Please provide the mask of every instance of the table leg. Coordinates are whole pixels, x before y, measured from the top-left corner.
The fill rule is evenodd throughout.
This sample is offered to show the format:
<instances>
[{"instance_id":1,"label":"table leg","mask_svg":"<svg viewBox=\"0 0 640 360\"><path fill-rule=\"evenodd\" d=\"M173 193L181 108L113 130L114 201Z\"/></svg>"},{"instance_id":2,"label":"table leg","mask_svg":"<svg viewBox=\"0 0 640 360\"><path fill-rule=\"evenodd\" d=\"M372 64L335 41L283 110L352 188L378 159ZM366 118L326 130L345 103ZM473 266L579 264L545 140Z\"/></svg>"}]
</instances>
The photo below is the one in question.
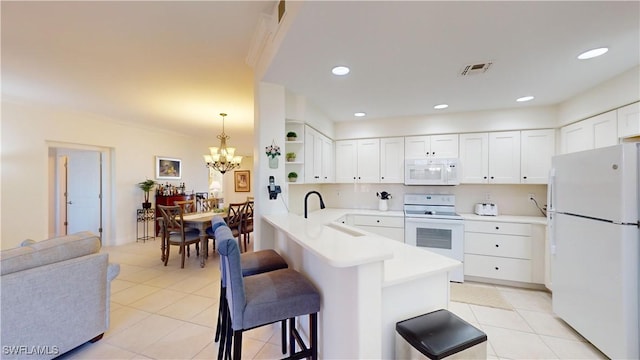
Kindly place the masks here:
<instances>
[{"instance_id":1,"label":"table leg","mask_svg":"<svg viewBox=\"0 0 640 360\"><path fill-rule=\"evenodd\" d=\"M206 232L204 229L200 229L200 242L201 262L201 268L204 268L205 264L205 260L208 252L207 246L208 248L208 241Z\"/></svg>"}]
</instances>

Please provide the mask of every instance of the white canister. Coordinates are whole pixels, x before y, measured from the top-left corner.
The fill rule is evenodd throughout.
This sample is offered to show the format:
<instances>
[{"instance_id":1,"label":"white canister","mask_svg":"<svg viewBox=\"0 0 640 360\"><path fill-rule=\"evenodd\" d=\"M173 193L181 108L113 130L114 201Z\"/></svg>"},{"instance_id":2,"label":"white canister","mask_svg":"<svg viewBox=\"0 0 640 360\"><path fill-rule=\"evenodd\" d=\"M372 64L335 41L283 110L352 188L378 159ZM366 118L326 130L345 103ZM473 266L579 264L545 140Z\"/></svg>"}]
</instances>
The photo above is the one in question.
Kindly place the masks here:
<instances>
[{"instance_id":1,"label":"white canister","mask_svg":"<svg viewBox=\"0 0 640 360\"><path fill-rule=\"evenodd\" d=\"M388 209L388 200L386 199L379 199L379 205L378 209L381 211L387 211Z\"/></svg>"}]
</instances>

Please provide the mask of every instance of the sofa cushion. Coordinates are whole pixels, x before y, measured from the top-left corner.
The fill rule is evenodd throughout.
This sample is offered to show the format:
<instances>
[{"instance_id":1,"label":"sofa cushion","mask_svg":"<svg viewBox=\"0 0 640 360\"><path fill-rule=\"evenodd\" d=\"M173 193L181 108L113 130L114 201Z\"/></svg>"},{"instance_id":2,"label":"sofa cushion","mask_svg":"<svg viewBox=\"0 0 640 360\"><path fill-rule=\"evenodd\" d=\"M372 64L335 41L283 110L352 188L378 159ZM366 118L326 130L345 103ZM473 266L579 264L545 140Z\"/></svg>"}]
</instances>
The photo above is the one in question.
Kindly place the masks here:
<instances>
[{"instance_id":1,"label":"sofa cushion","mask_svg":"<svg viewBox=\"0 0 640 360\"><path fill-rule=\"evenodd\" d=\"M96 235L90 232L80 232L75 234L44 240L31 245L0 251L0 274L3 275L36 267L50 264L86 255L99 252L101 247L100 240Z\"/></svg>"}]
</instances>

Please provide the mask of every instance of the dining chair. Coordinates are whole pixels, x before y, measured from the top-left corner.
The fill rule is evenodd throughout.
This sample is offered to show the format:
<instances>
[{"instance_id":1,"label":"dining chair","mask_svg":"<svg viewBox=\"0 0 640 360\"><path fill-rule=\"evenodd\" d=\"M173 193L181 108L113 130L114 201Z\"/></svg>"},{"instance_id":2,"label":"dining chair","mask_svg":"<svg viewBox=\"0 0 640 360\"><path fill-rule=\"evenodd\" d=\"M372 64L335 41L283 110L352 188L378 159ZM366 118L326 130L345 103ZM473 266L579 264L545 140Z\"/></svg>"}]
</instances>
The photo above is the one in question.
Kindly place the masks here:
<instances>
[{"instance_id":1,"label":"dining chair","mask_svg":"<svg viewBox=\"0 0 640 360\"><path fill-rule=\"evenodd\" d=\"M174 201L174 205L180 206L183 210L183 214L196 213L197 211L197 204L196 199L191 199L193 200L180 200ZM187 253L189 256L190 249L190 245L187 245ZM199 243L195 244L196 248L196 251L199 251Z\"/></svg>"},{"instance_id":2,"label":"dining chair","mask_svg":"<svg viewBox=\"0 0 640 360\"><path fill-rule=\"evenodd\" d=\"M226 215L225 220L228 226L231 230L234 237L238 239L239 244L242 244L242 229L244 217L244 209L247 204L248 203L244 202L240 203L229 203ZM241 246L241 252L246 251L246 247L243 251Z\"/></svg>"},{"instance_id":3,"label":"dining chair","mask_svg":"<svg viewBox=\"0 0 640 360\"><path fill-rule=\"evenodd\" d=\"M244 245L244 251L246 252L248 248L248 244L250 241L250 236L253 231L254 209L254 201L247 201L243 213L242 225L241 229Z\"/></svg>"},{"instance_id":4,"label":"dining chair","mask_svg":"<svg viewBox=\"0 0 640 360\"><path fill-rule=\"evenodd\" d=\"M185 253L188 257L188 246L191 244L196 244L197 255L199 255L198 246L200 241L199 230L184 226L183 211L181 207L177 205L171 206L157 205L160 211L163 219L162 224L163 226L162 237L164 252L163 256L164 260L164 265L167 266L170 253L170 245L179 246L181 257L181 268L184 268L185 258Z\"/></svg>"},{"instance_id":5,"label":"dining chair","mask_svg":"<svg viewBox=\"0 0 640 360\"><path fill-rule=\"evenodd\" d=\"M218 209L219 200L216 198L201 198L200 208L202 212L211 212ZM208 257L208 250L209 240L213 240L213 249L215 253L215 244L213 232L210 226L209 228L206 229L207 239L206 248L202 250L205 251L206 256Z\"/></svg>"},{"instance_id":6,"label":"dining chair","mask_svg":"<svg viewBox=\"0 0 640 360\"><path fill-rule=\"evenodd\" d=\"M197 208L196 199L191 199L193 200L188 200L174 201L174 205L180 206L183 210L184 214L197 212Z\"/></svg>"},{"instance_id":7,"label":"dining chair","mask_svg":"<svg viewBox=\"0 0 640 360\"><path fill-rule=\"evenodd\" d=\"M288 319L289 323L288 331L289 339L289 359L297 359L306 358L317 359L318 326L317 317L320 310L320 294L311 282L302 274L289 268L276 270L246 277L242 277L241 256L238 244L227 226L222 225L215 229L215 233L222 271L227 289L226 293L228 317L226 332L225 347L228 351L233 345L233 354L231 358L235 360L241 359L243 332L248 330ZM296 327L295 317L309 315L308 348L305 344ZM302 349L296 353L296 343Z\"/></svg>"},{"instance_id":8,"label":"dining chair","mask_svg":"<svg viewBox=\"0 0 640 360\"><path fill-rule=\"evenodd\" d=\"M218 207L219 202L217 198L206 198L201 200L201 208L202 212L210 212L215 210L219 208Z\"/></svg>"}]
</instances>

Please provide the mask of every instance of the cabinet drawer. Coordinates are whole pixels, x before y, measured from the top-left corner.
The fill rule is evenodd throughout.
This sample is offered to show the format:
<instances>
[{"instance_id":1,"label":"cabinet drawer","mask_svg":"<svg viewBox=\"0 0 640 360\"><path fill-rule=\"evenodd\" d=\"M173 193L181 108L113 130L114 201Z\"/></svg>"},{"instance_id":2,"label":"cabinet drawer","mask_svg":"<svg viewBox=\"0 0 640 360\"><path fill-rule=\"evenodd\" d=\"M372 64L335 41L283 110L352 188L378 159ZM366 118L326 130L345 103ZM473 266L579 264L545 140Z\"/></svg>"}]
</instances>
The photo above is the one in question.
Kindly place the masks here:
<instances>
[{"instance_id":1,"label":"cabinet drawer","mask_svg":"<svg viewBox=\"0 0 640 360\"><path fill-rule=\"evenodd\" d=\"M404 228L404 217L380 216L354 215L353 220L353 224L357 226L378 226L387 227Z\"/></svg>"},{"instance_id":2,"label":"cabinet drawer","mask_svg":"<svg viewBox=\"0 0 640 360\"><path fill-rule=\"evenodd\" d=\"M498 234L505 234L527 236L531 236L532 231L531 228L531 224L501 222L481 221L465 221L465 232L474 232Z\"/></svg>"},{"instance_id":3,"label":"cabinet drawer","mask_svg":"<svg viewBox=\"0 0 640 360\"><path fill-rule=\"evenodd\" d=\"M464 259L464 274L468 276L475 276L496 279L532 283L532 278L531 261L529 260L506 258L469 254L465 254Z\"/></svg>"},{"instance_id":4,"label":"cabinet drawer","mask_svg":"<svg viewBox=\"0 0 640 360\"><path fill-rule=\"evenodd\" d=\"M527 236L507 235L503 235L483 233L465 233L464 253L469 254L487 255L513 258L532 259L532 238Z\"/></svg>"}]
</instances>

